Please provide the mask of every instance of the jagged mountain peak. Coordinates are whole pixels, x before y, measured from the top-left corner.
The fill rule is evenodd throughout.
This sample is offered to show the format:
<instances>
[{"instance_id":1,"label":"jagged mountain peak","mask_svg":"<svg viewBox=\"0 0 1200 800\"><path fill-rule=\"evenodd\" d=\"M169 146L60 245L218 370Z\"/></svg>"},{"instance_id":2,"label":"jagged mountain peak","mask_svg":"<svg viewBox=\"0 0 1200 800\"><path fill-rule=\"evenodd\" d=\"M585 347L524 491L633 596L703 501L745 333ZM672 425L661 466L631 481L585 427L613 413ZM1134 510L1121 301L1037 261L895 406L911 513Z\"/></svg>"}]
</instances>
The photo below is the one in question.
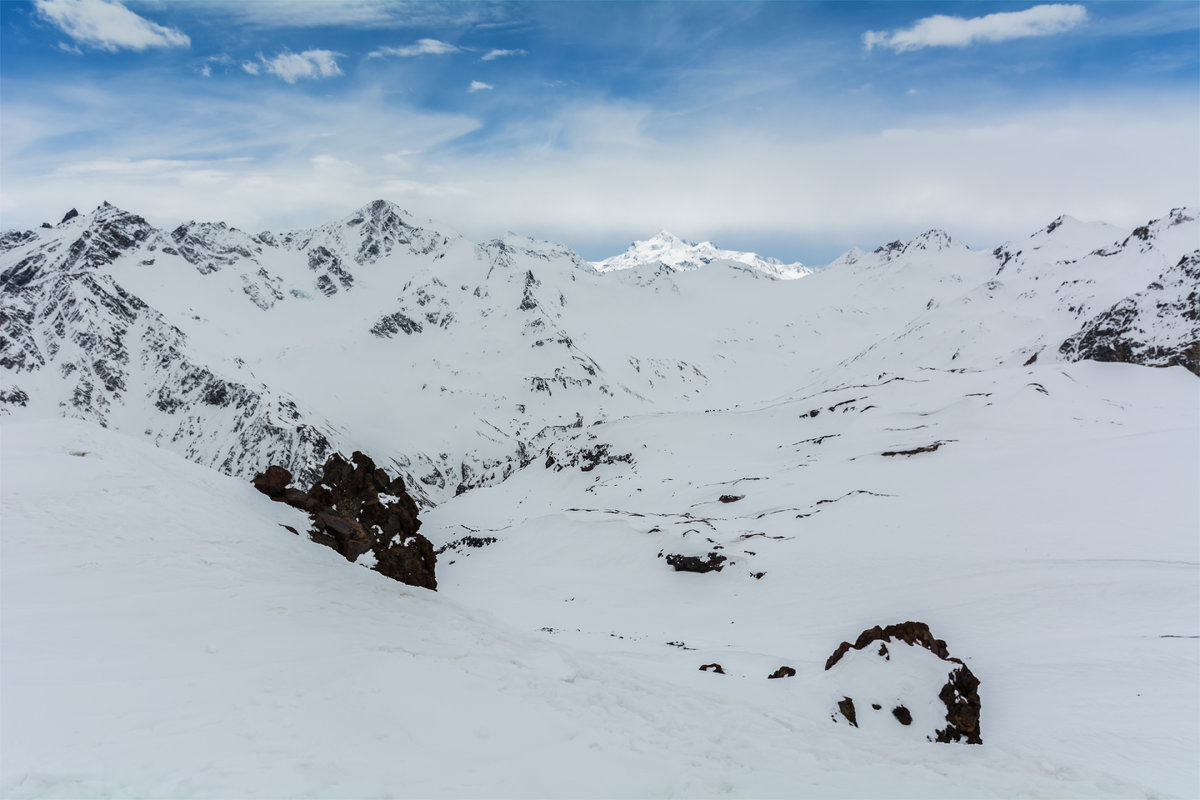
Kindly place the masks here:
<instances>
[{"instance_id":1,"label":"jagged mountain peak","mask_svg":"<svg viewBox=\"0 0 1200 800\"><path fill-rule=\"evenodd\" d=\"M690 247L696 247L699 243L691 241L675 235L666 229L661 227L650 239L645 241L648 244L657 244L668 245L681 244ZM631 247L639 243L632 242ZM705 244L711 244L706 241Z\"/></svg>"},{"instance_id":2,"label":"jagged mountain peak","mask_svg":"<svg viewBox=\"0 0 1200 800\"><path fill-rule=\"evenodd\" d=\"M876 247L871 254L877 257L879 262L886 263L903 256L921 252L968 251L966 245L954 239L944 230L935 228L927 231L906 242L898 239ZM866 253L855 246L830 264L853 264L863 260Z\"/></svg>"},{"instance_id":3,"label":"jagged mountain peak","mask_svg":"<svg viewBox=\"0 0 1200 800\"><path fill-rule=\"evenodd\" d=\"M1132 240L1140 240L1148 244L1153 240L1174 228L1196 220L1198 213L1196 209L1188 207L1179 207L1171 210L1167 216L1149 221L1145 225L1135 228L1120 246L1128 246Z\"/></svg>"},{"instance_id":4,"label":"jagged mountain peak","mask_svg":"<svg viewBox=\"0 0 1200 800\"><path fill-rule=\"evenodd\" d=\"M911 240L905 247L905 252L916 251L939 251L951 249L966 249L965 245L953 239L948 233L941 229L931 229Z\"/></svg>"},{"instance_id":5,"label":"jagged mountain peak","mask_svg":"<svg viewBox=\"0 0 1200 800\"><path fill-rule=\"evenodd\" d=\"M351 227L369 224L373 227L380 228L394 228L408 224L413 220L413 215L405 209L392 202L382 199L376 199L362 206L346 217L343 222L346 226Z\"/></svg>"},{"instance_id":6,"label":"jagged mountain peak","mask_svg":"<svg viewBox=\"0 0 1200 800\"><path fill-rule=\"evenodd\" d=\"M435 255L452 242L462 238L458 233L448 230L441 230L430 220L417 221L409 212L389 201L377 199L361 207L341 220L312 228L293 230L277 236L269 232L260 233L256 238L260 242L293 250L317 252L319 258L327 259L329 253L344 252L360 265L375 263L398 249L416 255Z\"/></svg>"},{"instance_id":7,"label":"jagged mountain peak","mask_svg":"<svg viewBox=\"0 0 1200 800\"><path fill-rule=\"evenodd\" d=\"M105 202L87 215L68 216L56 227L6 236L3 243L6 251L19 251L15 263L0 274L0 286L24 286L44 275L95 269L108 265L124 254L131 252L161 233L143 218Z\"/></svg>"}]
</instances>

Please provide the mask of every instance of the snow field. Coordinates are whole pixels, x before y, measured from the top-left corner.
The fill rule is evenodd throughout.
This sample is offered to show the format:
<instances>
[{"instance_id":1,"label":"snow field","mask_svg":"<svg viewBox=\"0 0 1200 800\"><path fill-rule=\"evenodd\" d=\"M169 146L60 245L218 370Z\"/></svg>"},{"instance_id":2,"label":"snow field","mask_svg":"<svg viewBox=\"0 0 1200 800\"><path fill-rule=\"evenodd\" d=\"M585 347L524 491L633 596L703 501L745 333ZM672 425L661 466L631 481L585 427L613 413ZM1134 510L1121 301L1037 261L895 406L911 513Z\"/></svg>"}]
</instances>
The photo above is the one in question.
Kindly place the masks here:
<instances>
[{"instance_id":1,"label":"snow field","mask_svg":"<svg viewBox=\"0 0 1200 800\"><path fill-rule=\"evenodd\" d=\"M473 611L467 592L430 593L401 587L284 531L281 525L303 526L302 514L258 496L251 488L136 441L77 422L61 421L3 427L3 782L5 796L229 796L863 796L880 792L928 796L1181 794L1187 778L1176 761L1173 783L1154 783L1142 761L1133 780L1091 741L1064 740L1051 748L1023 712L1005 720L1009 691L1032 707L1034 679L1057 676L1044 693L1062 690L1104 640L1113 661L1083 675L1093 686L1120 681L1130 635L1118 629L1081 635L1044 663L1006 676L1004 637L973 635L960 616L948 612L930 622L983 677L985 747L935 746L829 723L820 665L848 617L879 614L879 594L896 596L900 579L891 570L892 585L870 587L875 603L845 585L794 594L791 606L758 600L758 615L738 614L732 643L712 618L729 594L784 585L727 573L701 577L632 567L624 582L608 583L609 615L602 614L603 594L586 592L612 575L580 575L575 608L588 608L603 630L631 632L629 595L658 593L667 613L681 600L698 606L699 649L562 639L509 621L505 600L538 594L526 581L542 564L512 564ZM1096 577L1142 586L1130 626L1160 612L1172 572L1158 569L1150 582L1136 565L1115 564ZM1195 666L1194 642L1146 639L1142 656L1152 665ZM569 529L619 561L611 534L640 537L611 524L575 523ZM1010 614L999 604L974 625L1002 633L1045 611L1035 607ZM906 606L927 612L941 586L925 586ZM1000 568L985 587L1013 594L1014 573ZM1157 672L1152 683L1177 695L1147 702L1178 704L1178 682ZM778 660L798 668L796 679L764 680ZM641 617L676 631L678 622L642 604ZM821 621L812 635L790 629L804 604L804 616ZM709 656L724 661L731 674L719 676L696 669ZM1194 584L1194 569L1175 567L1179 585ZM460 562L479 565L495 544ZM1024 570L1025 582L1046 588L1035 572ZM1078 698L1077 714L1097 704ZM1190 658L1167 646L1191 647Z\"/></svg>"}]
</instances>

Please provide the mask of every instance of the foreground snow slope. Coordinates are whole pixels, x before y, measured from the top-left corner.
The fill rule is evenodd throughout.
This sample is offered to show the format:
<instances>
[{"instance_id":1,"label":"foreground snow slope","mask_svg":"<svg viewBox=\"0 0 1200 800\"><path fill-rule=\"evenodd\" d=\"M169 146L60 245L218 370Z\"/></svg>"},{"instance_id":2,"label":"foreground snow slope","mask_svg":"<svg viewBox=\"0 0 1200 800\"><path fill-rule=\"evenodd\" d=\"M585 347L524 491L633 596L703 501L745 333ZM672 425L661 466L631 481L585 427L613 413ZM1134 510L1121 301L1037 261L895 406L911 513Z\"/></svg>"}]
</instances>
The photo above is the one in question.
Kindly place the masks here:
<instances>
[{"instance_id":1,"label":"foreground snow slope","mask_svg":"<svg viewBox=\"0 0 1200 800\"><path fill-rule=\"evenodd\" d=\"M880 405L800 419L795 411L865 394L860 388L744 413L628 419L605 431L618 448L637 449L638 462L558 471L538 465L497 487L468 493L430 514L425 531L444 540L472 530L499 539L489 547L442 555L443 593L404 588L285 531L305 524L299 512L267 501L248 486L135 440L73 420L3 425L3 457L0 791L7 797L220 796L1188 796L1197 786L1196 672L1199 666L1195 506L1182 501L1194 487L1195 380L1181 369L1152 371L1126 366L1079 365L1013 376L935 375L928 385L897 382L864 391ZM855 729L833 723L825 657L868 624L923 618L983 680L983 747L906 740L898 726ZM718 574L675 574L654 553L685 552L698 536L754 553ZM878 450L921 443L954 424L959 441L898 462ZM797 431L823 436L840 413L844 438L793 446ZM707 451L686 476L676 469L689 448ZM989 411L983 389L1025 416ZM786 662L798 677L770 682L765 674ZM822 469L803 467L816 450L831 445ZM818 502L859 488L886 494ZM747 495L734 505L713 502L727 490ZM697 669L714 659L726 665L723 677Z\"/></svg>"},{"instance_id":2,"label":"foreground snow slope","mask_svg":"<svg viewBox=\"0 0 1200 800\"><path fill-rule=\"evenodd\" d=\"M1117 795L1186 794L1194 777L1183 752L1195 743L1194 722L1177 711L1194 705L1195 641L1157 638L1195 630L1194 566L1073 559L1018 565L989 560L945 585L920 585L916 560L881 566L846 555L788 578L798 595L784 607L761 604L757 621L724 608L733 581L749 592L781 583L720 574L715 592L703 576L665 575L653 582L676 602L687 594L703 648L725 651L726 662L752 676L697 673L698 653L665 648L612 656L506 623L447 596L404 588L287 533L283 524L302 525L297 512L264 500L247 486L168 453L77 421L4 426L3 642L1 791L7 796L592 796ZM959 590L948 613L930 614L985 680L985 747L937 746L830 724L818 661L857 620L932 611L937 595ZM610 522L558 531L579 545L600 536L606 549L639 533ZM587 622L629 632L623 586L640 592L633 564L622 585L607 585L617 615ZM1047 612L1080 620L1051 651L1039 617ZM545 565L512 563L508 597L519 597ZM725 636L725 614L761 632L775 628L772 640ZM801 669L797 679L766 681L761 670L783 657ZM1134 733L1157 742L1163 756L1135 768L1150 749ZM1120 620L1104 620L1104 610L1124 602ZM581 579L578 594L594 593L596 577ZM1048 704L1032 717L1031 691ZM1113 723L1085 730L1104 710ZM545 537L547 522L527 532Z\"/></svg>"},{"instance_id":3,"label":"foreground snow slope","mask_svg":"<svg viewBox=\"0 0 1200 800\"><path fill-rule=\"evenodd\" d=\"M680 680L745 701L770 702L778 689L764 678L783 663L798 669L792 701L797 712L828 725L840 696L822 687L824 662L838 642L870 627L914 619L927 622L981 680L983 745L1023 753L1032 763L1051 757L1071 760L1073 776L1117 774L1142 793L1192 796L1200 786L1197 676L1200 672L1200 457L1200 385L1186 370L1083 363L966 373L923 371L821 392L749 411L635 417L577 433L634 459L581 470L534 465L500 485L472 492L427 513L424 531L437 545L472 536L497 540L481 548L457 546L440 557L441 593L488 609L518 627L613 657L665 680ZM666 565L663 554L704 556L712 551L729 559L721 573L679 574ZM981 779L975 791L997 795L1032 792L1039 784L1007 789ZM724 677L698 671L713 661L723 664Z\"/></svg>"}]
</instances>

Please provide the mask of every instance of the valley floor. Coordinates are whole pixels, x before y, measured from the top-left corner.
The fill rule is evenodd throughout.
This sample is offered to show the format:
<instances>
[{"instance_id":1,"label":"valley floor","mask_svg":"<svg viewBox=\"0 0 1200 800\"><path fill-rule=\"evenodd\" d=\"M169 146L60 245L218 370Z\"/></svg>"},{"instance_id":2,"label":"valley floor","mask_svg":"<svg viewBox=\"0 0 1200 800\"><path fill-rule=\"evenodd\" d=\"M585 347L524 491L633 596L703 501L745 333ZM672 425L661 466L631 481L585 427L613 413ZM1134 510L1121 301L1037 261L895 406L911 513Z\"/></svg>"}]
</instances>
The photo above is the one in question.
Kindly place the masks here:
<instances>
[{"instance_id":1,"label":"valley floor","mask_svg":"<svg viewBox=\"0 0 1200 800\"><path fill-rule=\"evenodd\" d=\"M1186 371L1085 363L962 375L941 373L786 398L758 410L636 417L581 431L634 458L584 471L533 465L496 487L471 491L425 515L424 532L440 547L470 534L497 539L484 547L451 547L440 556L438 594L393 583L285 530L306 528L307 518L234 480L128 437L77 421L5 423L2 435L0 579L0 795L7 797L1014 797L1190 797L1200 792L1200 532L1197 383ZM837 694L823 663L837 645L870 625L923 620L981 680L983 746L932 744L895 725L835 725ZM732 563L717 574L676 573L658 553L703 554L719 544ZM794 679L765 679L784 663L798 671ZM698 670L713 660L724 664L724 676ZM940 441L936 451L887 457Z\"/></svg>"}]
</instances>

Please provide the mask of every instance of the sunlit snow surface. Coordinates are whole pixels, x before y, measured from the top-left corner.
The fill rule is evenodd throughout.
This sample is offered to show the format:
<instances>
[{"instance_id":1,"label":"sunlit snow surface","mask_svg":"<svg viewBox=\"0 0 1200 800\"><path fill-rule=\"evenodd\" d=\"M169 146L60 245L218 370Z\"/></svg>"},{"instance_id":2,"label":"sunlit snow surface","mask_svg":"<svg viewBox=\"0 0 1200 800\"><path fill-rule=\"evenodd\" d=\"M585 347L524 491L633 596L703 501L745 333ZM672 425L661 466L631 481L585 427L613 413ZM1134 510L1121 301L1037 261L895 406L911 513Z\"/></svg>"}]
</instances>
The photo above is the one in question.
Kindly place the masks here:
<instances>
[{"instance_id":1,"label":"sunlit snow surface","mask_svg":"<svg viewBox=\"0 0 1200 800\"><path fill-rule=\"evenodd\" d=\"M927 372L908 380L799 397L751 411L638 416L592 430L636 459L583 472L532 466L498 487L470 492L428 513L424 530L438 545L475 529L500 541L440 557L438 594L401 586L285 531L305 518L248 487L135 440L71 420L3 425L2 746L0 790L6 797L177 796L1191 796L1197 788L1200 599L1198 595L1196 379L1185 371L1083 363L962 375ZM981 679L983 746L932 744L882 717L856 729L831 720L840 687L822 665L837 644L872 624L924 620ZM705 553L716 542L737 562L709 575L675 573L657 552ZM880 454L949 439L939 450L909 457ZM795 679L766 680L783 663L798 669ZM724 664L725 676L698 670L712 660ZM715 502L729 492L746 495L736 503Z\"/></svg>"},{"instance_id":2,"label":"sunlit snow surface","mask_svg":"<svg viewBox=\"0 0 1200 800\"><path fill-rule=\"evenodd\" d=\"M1200 796L1200 381L1185 369L1066 361L1059 345L1115 303L1141 292L1197 247L1196 213L1179 211L1134 232L1064 218L992 252L970 250L941 231L843 258L795 282L729 259L673 270L660 260L602 273L565 248L516 236L476 245L378 202L322 228L255 237L215 224L154 233L109 261L58 268L78 240L102 238L127 215L109 207L13 241L0 266L44 263L18 298L45 367L4 370L5 387L28 393L0 422L0 797L735 796L739 797ZM287 399L342 452L363 449L424 493L423 531L440 549L437 594L402 586L291 533L306 517L209 468L237 454L236 470L260 470L278 442L240 441L245 425L272 419ZM823 668L836 646L870 626L922 620L981 681L983 746L924 742L936 705L914 706L911 729L891 718L887 691L938 666L901 658L875 689ZM195 367L264 396L262 414L193 397L175 385ZM79 392L81 376L113 367L115 345L130 350L123 388ZM90 275L147 303L120 339L125 309L85 290ZM1180 315L1146 315L1163 342L1194 342L1194 325ZM722 572L676 573L665 555L726 555ZM86 300L45 321L40 281ZM354 259L386 233L406 242L378 259ZM423 323L422 331L371 332L395 313ZM837 699L855 692L860 728L838 716ZM604 445L613 461L584 470L579 455ZM324 293L334 254L351 277ZM786 664L796 677L766 679Z\"/></svg>"}]
</instances>

